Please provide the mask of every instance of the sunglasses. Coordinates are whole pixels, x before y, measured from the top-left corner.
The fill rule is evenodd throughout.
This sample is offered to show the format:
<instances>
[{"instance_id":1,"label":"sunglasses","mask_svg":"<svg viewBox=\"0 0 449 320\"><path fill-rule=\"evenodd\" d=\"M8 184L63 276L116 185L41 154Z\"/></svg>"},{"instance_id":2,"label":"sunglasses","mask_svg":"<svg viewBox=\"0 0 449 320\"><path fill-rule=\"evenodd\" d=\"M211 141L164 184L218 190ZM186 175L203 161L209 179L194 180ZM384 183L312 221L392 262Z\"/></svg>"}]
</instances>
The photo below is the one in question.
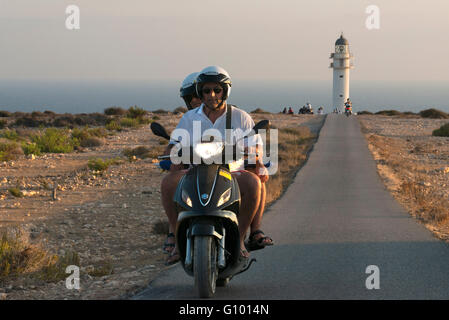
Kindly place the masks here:
<instances>
[{"instance_id":1,"label":"sunglasses","mask_svg":"<svg viewBox=\"0 0 449 320\"><path fill-rule=\"evenodd\" d=\"M221 93L223 90L222 88L218 87L211 89L210 88L206 88L202 89L202 93L205 94L210 94L212 91L212 89L214 93L217 94Z\"/></svg>"}]
</instances>

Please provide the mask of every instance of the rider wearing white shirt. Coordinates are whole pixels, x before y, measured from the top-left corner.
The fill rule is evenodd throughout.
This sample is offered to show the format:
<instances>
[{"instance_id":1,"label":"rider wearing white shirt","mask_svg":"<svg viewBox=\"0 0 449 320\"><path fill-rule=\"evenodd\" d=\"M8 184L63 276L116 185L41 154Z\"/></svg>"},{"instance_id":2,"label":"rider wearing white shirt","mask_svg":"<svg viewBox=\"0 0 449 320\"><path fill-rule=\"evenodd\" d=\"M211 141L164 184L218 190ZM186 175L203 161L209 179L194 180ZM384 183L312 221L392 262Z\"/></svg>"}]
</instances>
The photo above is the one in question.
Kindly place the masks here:
<instances>
[{"instance_id":1,"label":"rider wearing white shirt","mask_svg":"<svg viewBox=\"0 0 449 320\"><path fill-rule=\"evenodd\" d=\"M224 137L226 125L226 117L228 106L226 102L231 89L231 81L228 73L222 67L212 66L202 70L196 79L196 94L201 98L202 104L199 108L188 111L181 119L177 129L184 129L182 133L186 139L180 144L190 145L190 140L187 144L187 138L195 142L200 141L204 132L215 128ZM237 180L241 194L241 202L240 213L238 217L240 238L241 255L246 258L250 257L244 242L247 231L251 225L250 250L256 250L273 244L272 239L265 236L259 228L263 214L266 194L264 183L268 180L268 172L261 161L256 161L255 171L240 170L232 173L233 178ZM170 171L163 179L161 185L161 200L169 221L169 232L174 232L176 228L177 218L176 208L173 199L178 183L187 170L182 170L182 164L172 165ZM233 130L242 133L253 128L254 122L246 112L235 107L231 106L231 126ZM172 264L180 260L176 246L171 252L166 264ZM172 139L181 140L174 130L171 135ZM196 133L196 121L202 126ZM200 137L195 137L197 132Z\"/></svg>"},{"instance_id":2,"label":"rider wearing white shirt","mask_svg":"<svg viewBox=\"0 0 449 320\"><path fill-rule=\"evenodd\" d=\"M204 111L205 106L203 102L200 107L189 111L184 114L176 128L172 133L171 137L181 142L182 146L193 145L200 142L208 139L207 137L211 135L218 138L222 141L225 141L226 119L226 112L219 116L213 124ZM254 121L248 113L232 105L228 105L231 113L231 124L232 134L236 139L243 137L250 132L254 125ZM255 135L247 139L247 143L248 147L253 147L257 145L260 151L263 144L260 135ZM230 163L230 167L231 171L237 171L244 170L244 162L242 158L241 160ZM190 141L183 143L183 136L187 136ZM176 143L173 139L170 144ZM255 151L254 148L250 148L250 151ZM233 138L233 142L237 141Z\"/></svg>"}]
</instances>

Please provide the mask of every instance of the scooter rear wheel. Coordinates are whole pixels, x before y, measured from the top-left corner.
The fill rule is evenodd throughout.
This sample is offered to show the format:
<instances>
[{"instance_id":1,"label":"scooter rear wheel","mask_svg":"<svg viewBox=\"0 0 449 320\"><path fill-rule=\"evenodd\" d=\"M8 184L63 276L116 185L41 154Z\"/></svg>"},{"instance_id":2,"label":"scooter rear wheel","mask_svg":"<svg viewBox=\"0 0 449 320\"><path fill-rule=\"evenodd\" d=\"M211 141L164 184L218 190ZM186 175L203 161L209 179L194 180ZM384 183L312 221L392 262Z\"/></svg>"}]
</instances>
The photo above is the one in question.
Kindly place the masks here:
<instances>
[{"instance_id":1,"label":"scooter rear wheel","mask_svg":"<svg viewBox=\"0 0 449 320\"><path fill-rule=\"evenodd\" d=\"M217 245L214 236L195 236L194 241L194 256L193 265L195 289L201 298L209 298L214 295L216 288L216 282L218 274L217 257Z\"/></svg>"}]
</instances>

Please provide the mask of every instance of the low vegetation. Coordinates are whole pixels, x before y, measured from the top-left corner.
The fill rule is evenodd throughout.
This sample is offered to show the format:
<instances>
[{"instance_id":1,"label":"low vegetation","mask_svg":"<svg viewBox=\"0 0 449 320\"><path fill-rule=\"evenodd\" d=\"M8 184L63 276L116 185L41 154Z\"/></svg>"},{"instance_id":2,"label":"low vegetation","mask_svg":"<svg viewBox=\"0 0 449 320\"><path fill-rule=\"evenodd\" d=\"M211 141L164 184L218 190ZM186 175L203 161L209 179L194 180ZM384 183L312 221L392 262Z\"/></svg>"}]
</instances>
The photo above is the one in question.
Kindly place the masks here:
<instances>
[{"instance_id":1,"label":"low vegetation","mask_svg":"<svg viewBox=\"0 0 449 320\"><path fill-rule=\"evenodd\" d=\"M432 133L433 136L448 137L449 137L449 123L447 123L443 125L438 129L434 130Z\"/></svg>"},{"instance_id":2,"label":"low vegetation","mask_svg":"<svg viewBox=\"0 0 449 320\"><path fill-rule=\"evenodd\" d=\"M32 142L34 142L39 150L46 153L69 153L73 151L75 147L79 144L79 140L73 138L73 137L68 129L47 128L43 131L38 133L32 138Z\"/></svg>"},{"instance_id":3,"label":"low vegetation","mask_svg":"<svg viewBox=\"0 0 449 320\"><path fill-rule=\"evenodd\" d=\"M54 282L59 281L67 277L65 270L68 265L80 265L79 256L75 253L67 253L63 256L53 255L46 251L40 244L31 244L29 241L29 236L21 229L14 228L4 233L0 236L0 284L4 281L8 279L26 275L49 282Z\"/></svg>"},{"instance_id":4,"label":"low vegetation","mask_svg":"<svg viewBox=\"0 0 449 320\"><path fill-rule=\"evenodd\" d=\"M11 115L11 113L7 111L1 110L0 111L0 117L10 117Z\"/></svg>"},{"instance_id":5,"label":"low vegetation","mask_svg":"<svg viewBox=\"0 0 449 320\"><path fill-rule=\"evenodd\" d=\"M182 106L175 108L173 112L174 114L185 113L189 110L185 107L180 107Z\"/></svg>"},{"instance_id":6,"label":"low vegetation","mask_svg":"<svg viewBox=\"0 0 449 320\"><path fill-rule=\"evenodd\" d=\"M256 108L255 110L251 111L251 113L258 114L268 114L271 112L268 112L260 108Z\"/></svg>"},{"instance_id":7,"label":"low vegetation","mask_svg":"<svg viewBox=\"0 0 449 320\"><path fill-rule=\"evenodd\" d=\"M144 159L150 157L151 157L151 152L149 148L142 146L138 146L140 147L132 148L126 148L123 150L123 154L130 160L136 159L137 158Z\"/></svg>"},{"instance_id":8,"label":"low vegetation","mask_svg":"<svg viewBox=\"0 0 449 320\"><path fill-rule=\"evenodd\" d=\"M136 106L132 106L134 107L130 107L127 112L127 116L128 118L137 119L141 119L145 116L147 115L147 111L146 111L143 109Z\"/></svg>"},{"instance_id":9,"label":"low vegetation","mask_svg":"<svg viewBox=\"0 0 449 320\"><path fill-rule=\"evenodd\" d=\"M442 111L435 109L431 108L433 109L428 109L424 110L419 113L421 117L425 118L438 119L449 119L449 114L446 113Z\"/></svg>"},{"instance_id":10,"label":"low vegetation","mask_svg":"<svg viewBox=\"0 0 449 320\"><path fill-rule=\"evenodd\" d=\"M121 116L126 114L127 112L128 111L120 107L110 107L105 109L104 112L106 115L115 116Z\"/></svg>"},{"instance_id":11,"label":"low vegetation","mask_svg":"<svg viewBox=\"0 0 449 320\"><path fill-rule=\"evenodd\" d=\"M15 142L3 141L0 140L0 161L5 161L16 160L19 156L23 155L23 152L19 145Z\"/></svg>"},{"instance_id":12,"label":"low vegetation","mask_svg":"<svg viewBox=\"0 0 449 320\"><path fill-rule=\"evenodd\" d=\"M120 162L120 158L106 159L97 158L93 158L88 161L88 166L90 170L96 171L101 173L105 171L109 168L110 165L119 164Z\"/></svg>"},{"instance_id":13,"label":"low vegetation","mask_svg":"<svg viewBox=\"0 0 449 320\"><path fill-rule=\"evenodd\" d=\"M110 131L115 131L119 132L122 131L122 126L115 120L113 120L111 121L105 125L105 128Z\"/></svg>"},{"instance_id":14,"label":"low vegetation","mask_svg":"<svg viewBox=\"0 0 449 320\"><path fill-rule=\"evenodd\" d=\"M416 113L409 111L402 112L395 110L382 110L375 113L373 113L369 111L361 111L356 114L360 115L374 115L372 114L379 115L388 116L411 117L417 117L437 119L449 119L449 114L446 113L440 110L435 109L431 108L432 109L428 109L418 112L420 113Z\"/></svg>"},{"instance_id":15,"label":"low vegetation","mask_svg":"<svg viewBox=\"0 0 449 320\"><path fill-rule=\"evenodd\" d=\"M316 136L312 134L309 128L301 126L302 127L283 128L278 130L278 172L274 175L272 175L266 184L267 192L267 197L266 204L268 205L280 197L290 184L299 168L304 164L311 149L316 140Z\"/></svg>"},{"instance_id":16,"label":"low vegetation","mask_svg":"<svg viewBox=\"0 0 449 320\"><path fill-rule=\"evenodd\" d=\"M401 115L401 112L400 112L396 110L384 110L374 113L377 115L394 116Z\"/></svg>"},{"instance_id":17,"label":"low vegetation","mask_svg":"<svg viewBox=\"0 0 449 320\"><path fill-rule=\"evenodd\" d=\"M21 192L19 188L12 188L8 189L9 193L15 197L23 197L23 193Z\"/></svg>"},{"instance_id":18,"label":"low vegetation","mask_svg":"<svg viewBox=\"0 0 449 320\"><path fill-rule=\"evenodd\" d=\"M67 278L66 268L71 265L80 266L80 258L76 252L68 251L63 256L53 255L49 255L48 262L43 266L39 272L34 275L37 279L43 280L47 282L57 282Z\"/></svg>"},{"instance_id":19,"label":"low vegetation","mask_svg":"<svg viewBox=\"0 0 449 320\"><path fill-rule=\"evenodd\" d=\"M108 260L105 260L100 262L97 266L93 266L93 267L87 270L87 274L93 277L101 277L113 274L114 270L112 261Z\"/></svg>"},{"instance_id":20,"label":"low vegetation","mask_svg":"<svg viewBox=\"0 0 449 320\"><path fill-rule=\"evenodd\" d=\"M0 161L16 160L21 155L39 155L43 153L70 153L80 147L97 147L103 145L103 139L109 135L114 134L106 127L101 127L91 128L85 126L83 127L76 127L72 129L51 127L49 128L31 129L15 128L11 129L7 128L0 131ZM117 130L122 129L114 127Z\"/></svg>"},{"instance_id":21,"label":"low vegetation","mask_svg":"<svg viewBox=\"0 0 449 320\"><path fill-rule=\"evenodd\" d=\"M449 218L447 210L449 203L443 198L433 195L431 189L422 183L420 179L403 182L400 187L399 191L405 198L414 202L420 209L416 214L417 218L418 218L425 223L439 224L447 221Z\"/></svg>"}]
</instances>

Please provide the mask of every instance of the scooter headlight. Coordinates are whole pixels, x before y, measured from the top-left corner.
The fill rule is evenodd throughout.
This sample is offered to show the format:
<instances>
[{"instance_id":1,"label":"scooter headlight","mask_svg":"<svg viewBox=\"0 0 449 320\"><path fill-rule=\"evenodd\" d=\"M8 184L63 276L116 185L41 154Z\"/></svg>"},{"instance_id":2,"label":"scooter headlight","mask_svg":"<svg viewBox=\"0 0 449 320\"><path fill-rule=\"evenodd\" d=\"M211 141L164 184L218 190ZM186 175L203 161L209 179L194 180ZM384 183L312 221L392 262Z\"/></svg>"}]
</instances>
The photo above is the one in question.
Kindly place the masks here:
<instances>
[{"instance_id":1,"label":"scooter headlight","mask_svg":"<svg viewBox=\"0 0 449 320\"><path fill-rule=\"evenodd\" d=\"M221 196L217 204L217 208L218 207L222 205L228 201L229 201L231 194L231 188L230 188L224 192Z\"/></svg>"},{"instance_id":2,"label":"scooter headlight","mask_svg":"<svg viewBox=\"0 0 449 320\"><path fill-rule=\"evenodd\" d=\"M209 159L214 157L218 155L222 152L223 148L224 147L223 142L210 142L206 143L200 143L196 144L194 148L194 152L200 157L203 159Z\"/></svg>"},{"instance_id":3,"label":"scooter headlight","mask_svg":"<svg viewBox=\"0 0 449 320\"><path fill-rule=\"evenodd\" d=\"M190 207L192 207L192 202L188 194L183 190L182 189L181 197L183 202Z\"/></svg>"}]
</instances>

